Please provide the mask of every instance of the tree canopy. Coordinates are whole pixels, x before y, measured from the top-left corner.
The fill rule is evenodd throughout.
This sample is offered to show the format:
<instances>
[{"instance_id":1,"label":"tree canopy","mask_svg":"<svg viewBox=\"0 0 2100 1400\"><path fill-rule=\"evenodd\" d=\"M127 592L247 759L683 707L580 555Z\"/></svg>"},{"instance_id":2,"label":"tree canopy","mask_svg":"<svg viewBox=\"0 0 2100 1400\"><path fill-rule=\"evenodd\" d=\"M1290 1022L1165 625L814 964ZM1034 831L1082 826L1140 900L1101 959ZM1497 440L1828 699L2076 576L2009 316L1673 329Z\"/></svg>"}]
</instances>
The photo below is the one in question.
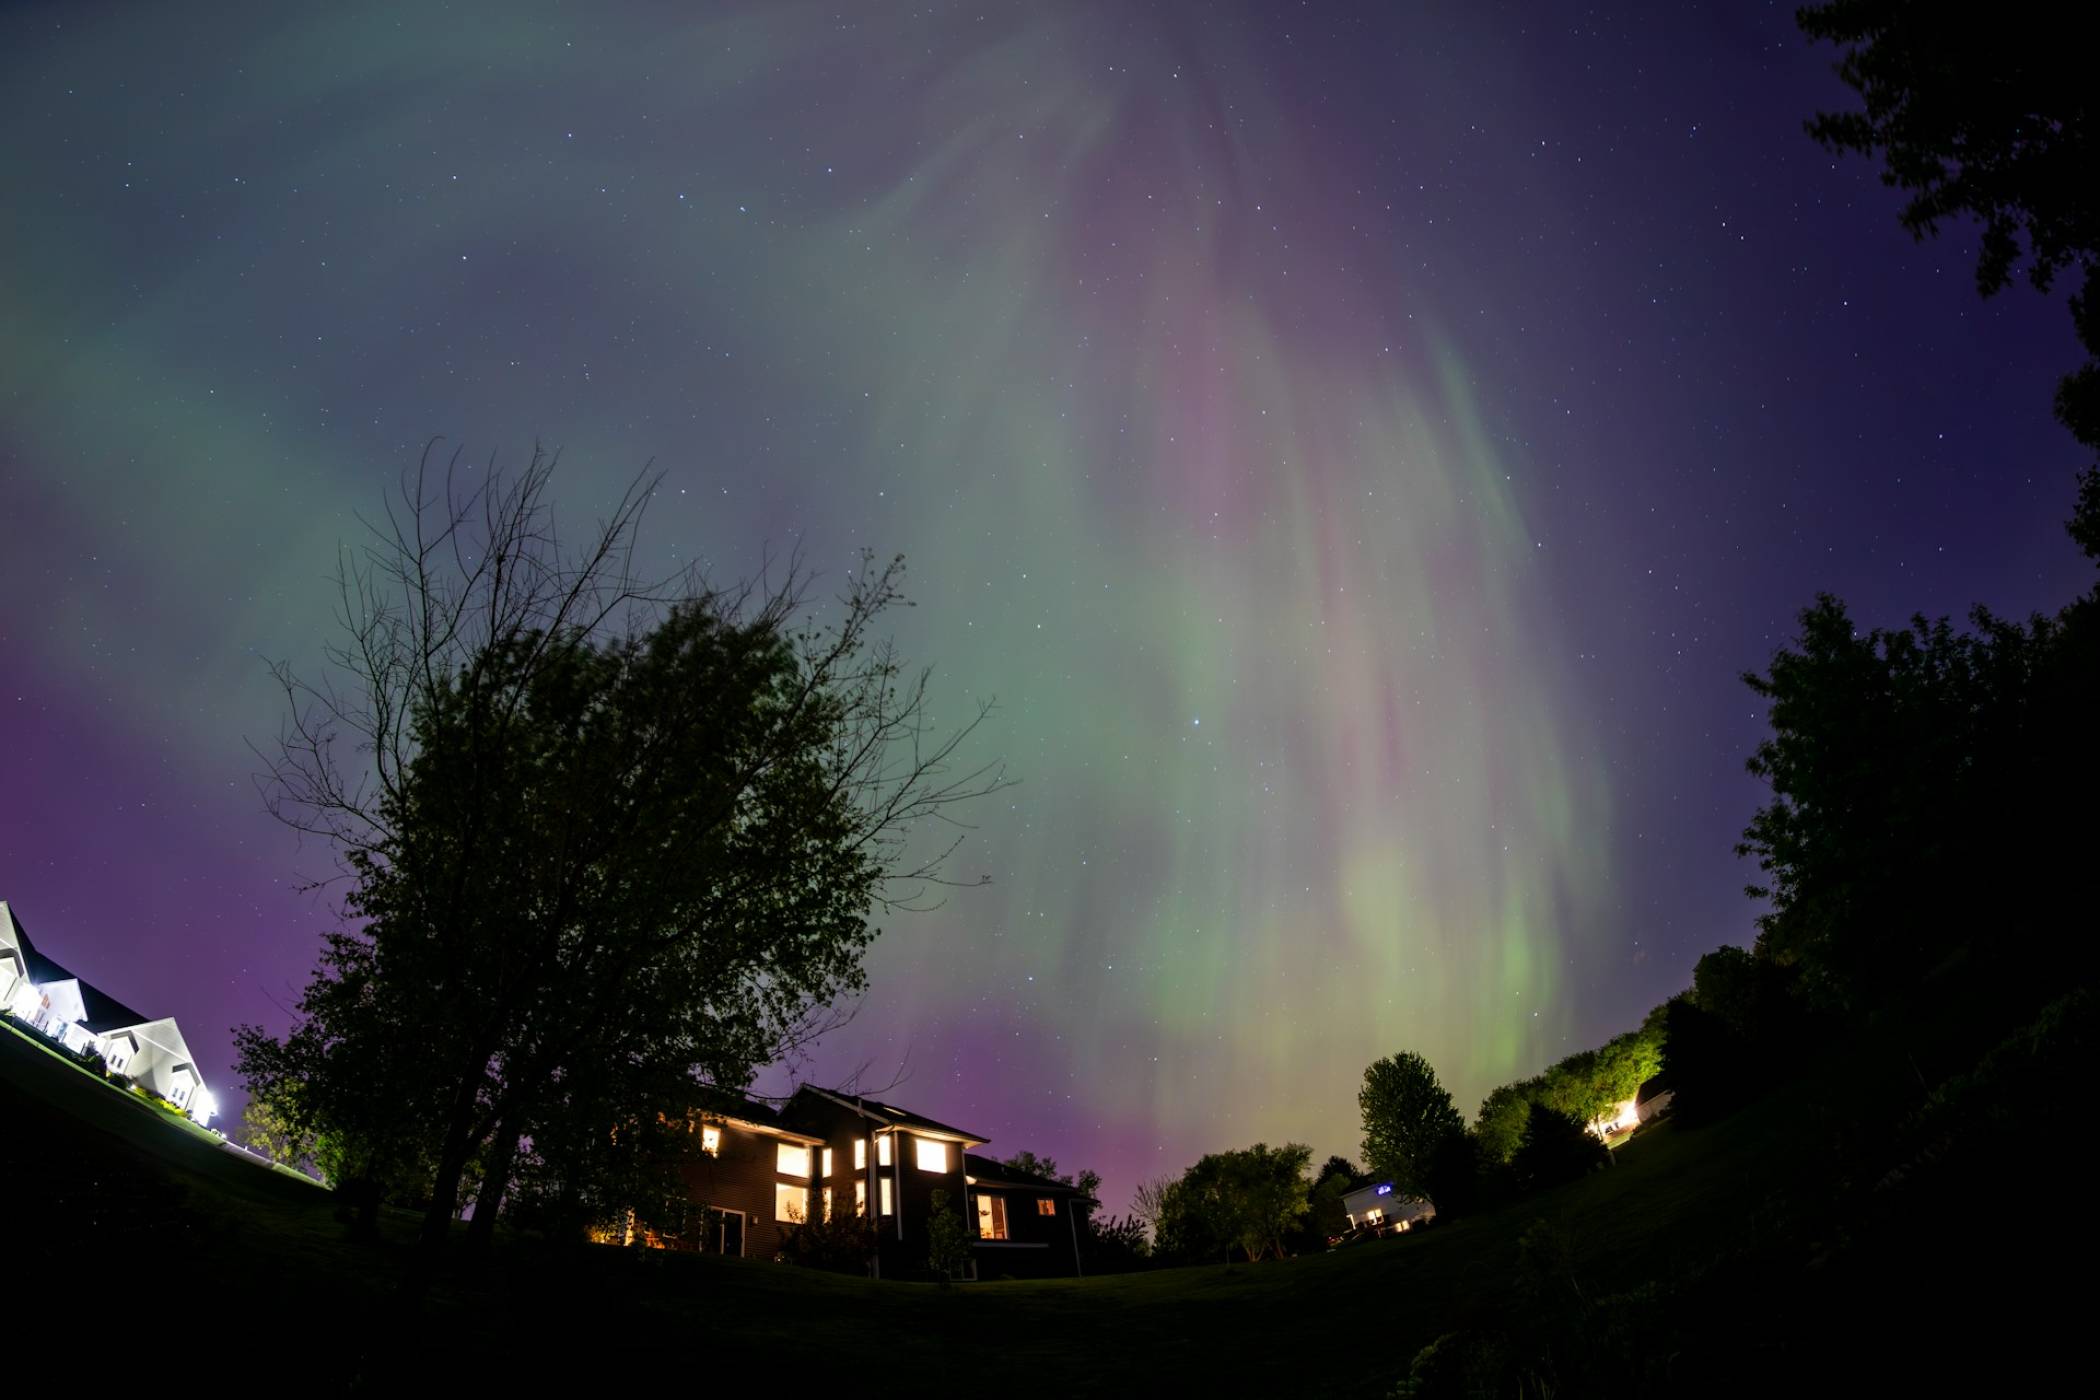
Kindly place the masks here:
<instances>
[{"instance_id":1,"label":"tree canopy","mask_svg":"<svg viewBox=\"0 0 2100 1400\"><path fill-rule=\"evenodd\" d=\"M1807 123L1809 132L1830 149L1881 156L1883 182L1906 193L1902 224L1920 239L1935 233L1943 221L1966 214L1982 226L1976 280L1984 296L2000 290L2018 274L2043 291L2066 271L2080 278L2070 300L2074 326L2088 359L2061 380L2055 401L2058 417L2087 447L2100 448L2100 153L2092 131L2096 69L2075 8L2043 3L2017 4L1988 16L1953 0L1829 0L1797 11L1798 24L1811 38L1844 48L1836 72L1863 100L1860 109L1819 113Z\"/></svg>"},{"instance_id":2,"label":"tree canopy","mask_svg":"<svg viewBox=\"0 0 2100 1400\"><path fill-rule=\"evenodd\" d=\"M1429 1062L1416 1052L1403 1052L1375 1062L1366 1069L1359 1099L1363 1130L1363 1156L1372 1175L1391 1178L1397 1190L1410 1195L1426 1195L1429 1164L1439 1144L1448 1136L1464 1131L1464 1122Z\"/></svg>"},{"instance_id":3,"label":"tree canopy","mask_svg":"<svg viewBox=\"0 0 2100 1400\"><path fill-rule=\"evenodd\" d=\"M545 498L554 462L539 456L519 478L412 475L376 541L346 559L340 579L344 636L318 684L279 669L291 715L263 786L278 816L333 843L349 881L345 928L329 936L287 1038L244 1027L238 1040L243 1078L357 1148L359 1172L409 1176L428 1205L425 1242L440 1243L474 1174L477 1227L492 1221L517 1170L517 1153L558 1200L633 1210L711 1089L741 1090L757 1069L811 1042L866 983L861 963L880 909L910 906L949 848L906 856L913 825L997 784L997 770L947 771L961 734L928 731L925 672L909 675L871 629L901 598L901 564L857 570L825 623L814 620L797 570L771 591L713 588L693 574L637 584L624 567L648 488L641 482L579 554L563 550Z\"/></svg>"},{"instance_id":4,"label":"tree canopy","mask_svg":"<svg viewBox=\"0 0 2100 1400\"><path fill-rule=\"evenodd\" d=\"M1170 1259L1197 1260L1238 1253L1249 1262L1286 1255L1286 1240L1309 1209L1306 1173L1312 1157L1308 1146L1291 1142L1275 1148L1259 1142L1250 1148L1205 1155L1173 1183L1162 1186L1157 1204L1156 1240L1160 1254Z\"/></svg>"}]
</instances>

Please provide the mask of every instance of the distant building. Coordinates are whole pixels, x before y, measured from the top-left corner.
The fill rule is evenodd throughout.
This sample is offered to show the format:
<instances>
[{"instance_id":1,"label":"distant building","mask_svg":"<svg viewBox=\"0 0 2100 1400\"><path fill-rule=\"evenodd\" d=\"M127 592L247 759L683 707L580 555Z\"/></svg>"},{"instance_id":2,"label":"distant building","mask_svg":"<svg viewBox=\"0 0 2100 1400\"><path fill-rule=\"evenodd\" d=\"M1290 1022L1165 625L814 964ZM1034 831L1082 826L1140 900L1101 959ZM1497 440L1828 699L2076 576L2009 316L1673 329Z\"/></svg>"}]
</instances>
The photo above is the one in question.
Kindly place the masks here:
<instances>
[{"instance_id":1,"label":"distant building","mask_svg":"<svg viewBox=\"0 0 2100 1400\"><path fill-rule=\"evenodd\" d=\"M206 1123L217 1109L173 1017L151 1017L130 1008L37 950L4 900L0 902L0 1009L74 1053L90 1046L102 1055L109 1070L145 1086L201 1123Z\"/></svg>"},{"instance_id":2,"label":"distant building","mask_svg":"<svg viewBox=\"0 0 2100 1400\"><path fill-rule=\"evenodd\" d=\"M862 1217L874 1223L875 1250L868 1262L870 1273L883 1278L927 1277L933 1192L939 1189L971 1225L972 1255L967 1278L1074 1276L1080 1272L1079 1242L1082 1212L1094 1203L1083 1192L968 1152L986 1139L875 1099L804 1086L779 1108L744 1100L727 1100L696 1110L703 1151L684 1172L689 1198L710 1209L703 1238L645 1238L642 1243L673 1249L771 1259L802 1222Z\"/></svg>"},{"instance_id":3,"label":"distant building","mask_svg":"<svg viewBox=\"0 0 2100 1400\"><path fill-rule=\"evenodd\" d=\"M1392 1182L1379 1182L1359 1188L1344 1195L1342 1205L1351 1228L1373 1228L1381 1233L1409 1229L1415 1222L1433 1218L1436 1213L1434 1205L1426 1199L1398 1194Z\"/></svg>"}]
</instances>

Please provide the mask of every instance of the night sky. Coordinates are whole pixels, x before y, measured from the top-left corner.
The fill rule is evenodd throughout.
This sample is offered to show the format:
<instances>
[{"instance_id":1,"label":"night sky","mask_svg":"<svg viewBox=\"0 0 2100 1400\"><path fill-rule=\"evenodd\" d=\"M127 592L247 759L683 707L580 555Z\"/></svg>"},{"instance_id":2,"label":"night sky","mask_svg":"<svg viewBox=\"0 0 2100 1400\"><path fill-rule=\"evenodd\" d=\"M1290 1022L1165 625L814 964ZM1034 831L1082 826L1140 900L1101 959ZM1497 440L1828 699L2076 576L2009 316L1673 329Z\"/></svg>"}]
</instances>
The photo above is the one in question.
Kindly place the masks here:
<instances>
[{"instance_id":1,"label":"night sky","mask_svg":"<svg viewBox=\"0 0 2100 1400\"><path fill-rule=\"evenodd\" d=\"M520 465L536 437L565 450L557 501L582 526L650 459L669 474L645 526L646 558L738 575L795 548L834 590L863 547L910 558L903 647L935 667L940 716L1000 698L972 753L1005 759L1022 785L983 805L953 872L994 883L883 924L864 1005L804 1073L864 1078L920 1111L1105 1174L1113 1210L1137 1180L1261 1138L1356 1154L1362 1067L1404 1047L1429 1055L1468 1114L1488 1088L1632 1026L1714 946L1752 934L1733 841L1760 795L1741 767L1762 726L1738 672L1763 665L1818 588L1878 625L1911 613L2055 607L2089 578L2062 529L2078 455L2047 409L2074 346L2063 308L2022 289L1979 302L1967 229L1913 244L1871 165L1822 153L1800 122L1849 98L1781 2L1562 15L1563 6L1266 4L126 5L65 2L0 17L0 892L47 951L148 1011L172 1013L229 1100L233 1022L284 1025L331 905L298 887L330 866L262 813L248 747L278 728L266 659L312 665L329 633L332 558L432 434Z\"/></svg>"}]
</instances>

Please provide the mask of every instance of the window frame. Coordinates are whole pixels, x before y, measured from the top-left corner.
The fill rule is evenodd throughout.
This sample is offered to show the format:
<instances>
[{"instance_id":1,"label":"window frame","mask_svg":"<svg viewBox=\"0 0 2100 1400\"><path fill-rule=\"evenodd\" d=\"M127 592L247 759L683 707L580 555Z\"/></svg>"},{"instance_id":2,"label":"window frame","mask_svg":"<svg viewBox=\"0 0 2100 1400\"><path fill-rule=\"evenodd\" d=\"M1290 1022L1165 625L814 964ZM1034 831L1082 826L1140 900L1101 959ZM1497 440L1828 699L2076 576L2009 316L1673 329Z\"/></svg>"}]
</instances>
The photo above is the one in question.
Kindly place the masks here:
<instances>
[{"instance_id":1,"label":"window frame","mask_svg":"<svg viewBox=\"0 0 2100 1400\"><path fill-rule=\"evenodd\" d=\"M1003 1194L996 1192L978 1192L976 1198L977 1208L976 1212L977 1238L985 1240L1006 1241L1011 1239L1011 1231Z\"/></svg>"},{"instance_id":2,"label":"window frame","mask_svg":"<svg viewBox=\"0 0 2100 1400\"><path fill-rule=\"evenodd\" d=\"M802 1224L809 1222L808 1188L787 1182L775 1182L775 1208L774 1223L779 1224L787 1223ZM794 1207L798 1214L787 1214L792 1195L799 1195L800 1201Z\"/></svg>"},{"instance_id":3,"label":"window frame","mask_svg":"<svg viewBox=\"0 0 2100 1400\"><path fill-rule=\"evenodd\" d=\"M781 1141L776 1143L776 1171L779 1175L799 1178L805 1182L810 1179L811 1157L810 1149L807 1145ZM789 1164L793 1154L799 1154L802 1165L799 1171Z\"/></svg>"},{"instance_id":4,"label":"window frame","mask_svg":"<svg viewBox=\"0 0 2100 1400\"><path fill-rule=\"evenodd\" d=\"M951 1170L949 1163L948 1143L942 1139L914 1136L915 1164L920 1171L937 1174L946 1174ZM929 1166L927 1160L930 1152L938 1156L939 1166Z\"/></svg>"},{"instance_id":5,"label":"window frame","mask_svg":"<svg viewBox=\"0 0 2100 1400\"><path fill-rule=\"evenodd\" d=\"M1054 1217L1057 1213L1057 1205L1054 1197L1037 1197L1037 1215L1044 1217Z\"/></svg>"}]
</instances>

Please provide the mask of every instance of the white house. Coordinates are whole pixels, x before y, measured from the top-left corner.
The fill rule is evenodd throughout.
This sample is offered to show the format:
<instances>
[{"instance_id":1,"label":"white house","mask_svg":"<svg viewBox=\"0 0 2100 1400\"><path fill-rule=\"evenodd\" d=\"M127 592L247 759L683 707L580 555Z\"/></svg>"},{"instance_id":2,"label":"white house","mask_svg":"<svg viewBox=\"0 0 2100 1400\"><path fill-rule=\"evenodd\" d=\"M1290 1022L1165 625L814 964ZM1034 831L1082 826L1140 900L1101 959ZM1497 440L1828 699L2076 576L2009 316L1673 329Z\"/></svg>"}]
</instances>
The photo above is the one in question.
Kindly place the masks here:
<instances>
[{"instance_id":1,"label":"white house","mask_svg":"<svg viewBox=\"0 0 2100 1400\"><path fill-rule=\"evenodd\" d=\"M1674 1096L1665 1075L1659 1074L1641 1084L1636 1097L1636 1108L1638 1120L1645 1123L1668 1112Z\"/></svg>"},{"instance_id":2,"label":"white house","mask_svg":"<svg viewBox=\"0 0 2100 1400\"><path fill-rule=\"evenodd\" d=\"M1344 1195L1342 1205L1351 1227L1369 1227L1381 1231L1409 1229L1417 1220L1433 1218L1437 1212L1429 1200L1398 1194L1391 1182L1366 1185Z\"/></svg>"},{"instance_id":3,"label":"white house","mask_svg":"<svg viewBox=\"0 0 2100 1400\"><path fill-rule=\"evenodd\" d=\"M75 1053L88 1046L102 1054L110 1070L142 1084L204 1124L217 1108L197 1069L176 1020L171 1017L148 1018L38 952L4 900L0 902L0 1009Z\"/></svg>"}]
</instances>

